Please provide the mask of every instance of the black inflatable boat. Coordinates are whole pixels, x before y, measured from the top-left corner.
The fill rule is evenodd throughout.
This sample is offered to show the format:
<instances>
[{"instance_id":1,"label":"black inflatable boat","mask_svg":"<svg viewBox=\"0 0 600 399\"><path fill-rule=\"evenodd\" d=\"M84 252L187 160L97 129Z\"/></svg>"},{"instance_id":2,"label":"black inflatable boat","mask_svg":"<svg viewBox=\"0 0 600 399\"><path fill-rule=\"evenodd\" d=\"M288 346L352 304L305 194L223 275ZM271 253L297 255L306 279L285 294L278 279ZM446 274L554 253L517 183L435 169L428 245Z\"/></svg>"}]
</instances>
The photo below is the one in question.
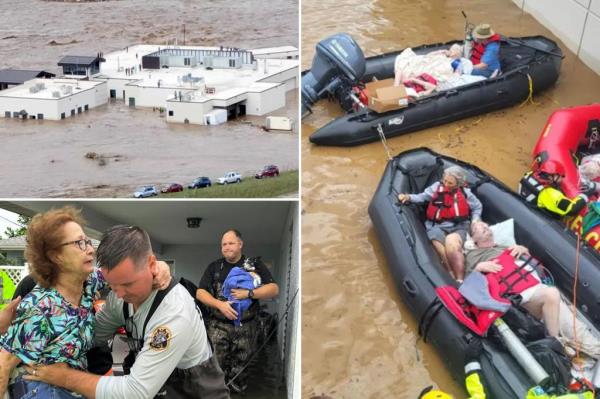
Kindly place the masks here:
<instances>
[{"instance_id":1,"label":"black inflatable boat","mask_svg":"<svg viewBox=\"0 0 600 399\"><path fill-rule=\"evenodd\" d=\"M392 275L402 298L420 324L427 318L428 308L436 298L435 287L457 285L442 266L427 237L423 222L424 210L415 205L400 205L397 199L398 193L417 193L440 178L444 169L452 165L459 165L467 170L469 185L483 204L483 220L491 224L514 218L516 243L527 246L533 255L540 259L552 274L558 288L570 299L573 293L577 241L575 236L559 222L525 204L520 197L503 184L473 165L448 157L437 154L428 149L420 148L403 152L389 162L369 207L369 213L384 251ZM464 381L463 365L464 353L471 339L481 339L484 347L484 352L480 360L491 398L524 398L527 390L534 385L512 356L491 339L477 337L446 310L442 309L430 322L425 338L434 344L457 381ZM577 295L577 307L596 328L600 328L600 291L597 286L600 276L600 257L596 251L584 245L580 250Z\"/></svg>"},{"instance_id":2,"label":"black inflatable boat","mask_svg":"<svg viewBox=\"0 0 600 399\"><path fill-rule=\"evenodd\" d=\"M514 38L503 38L500 49L502 72L500 76L420 98L405 108L380 114L365 108L358 112L353 112L352 87L371 81L375 78L379 80L394 77L394 60L401 51L365 58L355 41L347 34L337 34L317 44L317 52L310 70L302 74L302 108L303 116L308 114L313 103L328 96L334 97L348 113L332 121L319 129L310 136L310 142L321 145L352 146L379 140L379 129L388 138L508 107L526 100L529 96L552 86L558 78L563 56L561 50L555 42L542 36ZM458 41L413 47L415 54L425 54L435 50L446 49Z\"/></svg>"}]
</instances>

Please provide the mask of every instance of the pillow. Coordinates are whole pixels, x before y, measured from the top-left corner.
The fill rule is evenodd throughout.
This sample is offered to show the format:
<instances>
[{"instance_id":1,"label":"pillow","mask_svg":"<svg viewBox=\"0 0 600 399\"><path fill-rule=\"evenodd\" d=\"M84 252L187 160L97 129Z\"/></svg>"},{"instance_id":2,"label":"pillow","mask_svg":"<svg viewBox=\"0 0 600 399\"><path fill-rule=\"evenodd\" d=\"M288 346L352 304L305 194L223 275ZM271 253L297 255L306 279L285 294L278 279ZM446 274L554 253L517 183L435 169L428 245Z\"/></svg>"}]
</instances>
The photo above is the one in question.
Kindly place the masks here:
<instances>
[{"instance_id":1,"label":"pillow","mask_svg":"<svg viewBox=\"0 0 600 399\"><path fill-rule=\"evenodd\" d=\"M514 219L511 218L499 223L489 226L492 231L496 245L509 247L517 244L514 237ZM467 250L476 248L476 247L468 233L464 246Z\"/></svg>"}]
</instances>

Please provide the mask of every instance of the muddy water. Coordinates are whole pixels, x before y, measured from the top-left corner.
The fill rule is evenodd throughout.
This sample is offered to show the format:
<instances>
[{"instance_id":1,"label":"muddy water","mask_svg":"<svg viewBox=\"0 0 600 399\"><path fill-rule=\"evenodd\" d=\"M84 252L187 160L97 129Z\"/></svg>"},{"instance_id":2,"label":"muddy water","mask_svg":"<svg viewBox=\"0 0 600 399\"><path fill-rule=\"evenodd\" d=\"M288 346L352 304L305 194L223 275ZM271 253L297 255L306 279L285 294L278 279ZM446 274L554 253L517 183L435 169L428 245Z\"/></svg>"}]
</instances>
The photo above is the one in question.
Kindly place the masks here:
<instances>
[{"instance_id":1,"label":"muddy water","mask_svg":"<svg viewBox=\"0 0 600 399\"><path fill-rule=\"evenodd\" d=\"M121 102L115 102L61 122L0 120L0 197L93 196L128 196L138 185L173 182L188 183L199 174L217 178L228 170L238 170L243 173L253 173L265 164L274 163L285 169L298 169L298 133L266 133L259 128L265 118L248 118L244 121L209 127L189 125L168 124L158 114L146 109L130 109ZM188 0L129 0L79 4L33 0L3 0L0 16L0 68L42 69L59 74L57 63L64 55L93 55L100 51L107 53L135 43L164 43L175 38L182 44L185 24L185 44L219 45L248 48L289 45L298 46L298 0L277 0L268 2L268 6L258 0L235 2L223 0L204 1ZM289 94L287 106L273 114L292 116L296 121L297 105L294 95ZM108 161L105 167L83 156L88 152L95 152L105 156Z\"/></svg>"},{"instance_id":2,"label":"muddy water","mask_svg":"<svg viewBox=\"0 0 600 399\"><path fill-rule=\"evenodd\" d=\"M410 312L401 302L367 213L367 207L386 164L385 150L380 142L353 148L318 147L308 143L308 137L315 129L341 114L334 105L324 102L314 107L315 113L304 120L302 126L303 274L302 391L305 398L379 398L388 397L414 399L425 386L434 385L445 389L459 398L464 397L461 386L452 380L441 359L429 344L418 342L416 324ZM558 40L554 35L508 0L464 1L432 1L426 2L391 0L370 1L342 0L303 0L302 5L302 69L309 68L316 43L325 36L339 32L349 32L369 55L421 44L447 41L461 37L464 25L460 10L464 9L472 22L491 22L496 31L511 36L543 35ZM514 188L530 162L530 153L549 114L557 107L584 104L598 101L600 78L581 62L559 42L566 55L559 80L555 87L535 97L536 104L528 104L387 140L393 154L421 146L476 164Z\"/></svg>"}]
</instances>

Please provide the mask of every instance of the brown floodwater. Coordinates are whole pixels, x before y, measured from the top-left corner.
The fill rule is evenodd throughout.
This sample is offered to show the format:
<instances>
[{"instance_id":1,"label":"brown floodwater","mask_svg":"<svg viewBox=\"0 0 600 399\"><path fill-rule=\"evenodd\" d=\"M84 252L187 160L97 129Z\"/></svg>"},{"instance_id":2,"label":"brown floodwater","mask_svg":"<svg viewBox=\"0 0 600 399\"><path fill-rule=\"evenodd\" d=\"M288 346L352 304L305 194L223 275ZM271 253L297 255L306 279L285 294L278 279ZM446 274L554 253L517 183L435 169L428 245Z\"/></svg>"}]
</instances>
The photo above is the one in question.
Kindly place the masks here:
<instances>
[{"instance_id":1,"label":"brown floodwater","mask_svg":"<svg viewBox=\"0 0 600 399\"><path fill-rule=\"evenodd\" d=\"M313 108L314 112L302 122L302 199L303 215L302 286L302 396L308 398L400 398L415 399L424 387L432 385L445 389L457 398L465 397L461 385L453 381L432 346L419 341L415 321L398 294L367 212L368 204L383 172L387 159L381 142L350 148L319 147L308 143L308 137L315 129L341 114L336 106L323 101ZM473 2L448 0L420 1L396 0L363 1L351 0L302 0L302 69L309 69L317 41L336 32L347 32L355 38L367 56L427 43L443 42L462 37L464 21L460 11L465 10L471 22L489 22L497 32L511 36L543 35L558 41L565 54L560 77L555 87L534 97L536 104L527 104L387 140L393 155L411 148L422 146L475 164L514 188L531 162L531 151L548 116L556 108L597 102L600 91L600 77L581 62L549 31L509 0L488 0Z\"/></svg>"},{"instance_id":2,"label":"brown floodwater","mask_svg":"<svg viewBox=\"0 0 600 399\"><path fill-rule=\"evenodd\" d=\"M0 197L96 197L129 196L138 185L176 182L187 185L197 176L219 177L229 170L237 170L243 174L253 174L265 164L277 164L282 170L298 169L298 129L291 133L264 132L259 126L264 124L264 117L252 117L218 126L169 124L151 109L131 109L117 101L60 122L0 119ZM298 47L298 0L274 0L267 3L257 0L238 2L222 0L128 0L91 3L68 3L37 0L3 0L0 16L0 68L41 69L60 74L57 62L65 55L89 55L121 49L128 45L141 43L162 44L177 37L179 44L184 40L184 23L186 44L251 48L291 45ZM297 121L297 95L290 91L286 108L275 111L273 115L287 115ZM84 156L90 151L105 157L105 165Z\"/></svg>"}]
</instances>

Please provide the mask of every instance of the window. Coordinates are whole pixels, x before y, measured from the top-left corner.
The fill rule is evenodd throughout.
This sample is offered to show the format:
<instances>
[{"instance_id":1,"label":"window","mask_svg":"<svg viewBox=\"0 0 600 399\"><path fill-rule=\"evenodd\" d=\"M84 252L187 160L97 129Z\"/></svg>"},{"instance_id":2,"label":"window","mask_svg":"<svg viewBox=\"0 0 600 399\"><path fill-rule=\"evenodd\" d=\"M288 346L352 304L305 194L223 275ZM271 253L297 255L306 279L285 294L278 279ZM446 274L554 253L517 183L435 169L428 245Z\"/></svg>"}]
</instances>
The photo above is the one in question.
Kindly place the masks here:
<instances>
[{"instance_id":1,"label":"window","mask_svg":"<svg viewBox=\"0 0 600 399\"><path fill-rule=\"evenodd\" d=\"M9 111L5 111L5 117L7 118L11 118L11 112Z\"/></svg>"},{"instance_id":2,"label":"window","mask_svg":"<svg viewBox=\"0 0 600 399\"><path fill-rule=\"evenodd\" d=\"M89 106L86 104L84 107L84 111L88 111L89 110Z\"/></svg>"},{"instance_id":3,"label":"window","mask_svg":"<svg viewBox=\"0 0 600 399\"><path fill-rule=\"evenodd\" d=\"M75 114L75 109L72 109L71 112L71 116L74 116Z\"/></svg>"},{"instance_id":4,"label":"window","mask_svg":"<svg viewBox=\"0 0 600 399\"><path fill-rule=\"evenodd\" d=\"M66 116L64 111L62 114L61 112L61 119L65 119Z\"/></svg>"},{"instance_id":5,"label":"window","mask_svg":"<svg viewBox=\"0 0 600 399\"><path fill-rule=\"evenodd\" d=\"M37 116L38 119L42 120L44 119L44 115L40 113L38 113Z\"/></svg>"},{"instance_id":6,"label":"window","mask_svg":"<svg viewBox=\"0 0 600 399\"><path fill-rule=\"evenodd\" d=\"M14 118L18 118L20 114L18 113L20 112L13 112L13 116Z\"/></svg>"},{"instance_id":7,"label":"window","mask_svg":"<svg viewBox=\"0 0 600 399\"><path fill-rule=\"evenodd\" d=\"M184 64L185 66L189 66L191 64L190 62L190 58L184 58Z\"/></svg>"},{"instance_id":8,"label":"window","mask_svg":"<svg viewBox=\"0 0 600 399\"><path fill-rule=\"evenodd\" d=\"M171 110L169 110L168 113L169 116L174 116L174 112Z\"/></svg>"},{"instance_id":9,"label":"window","mask_svg":"<svg viewBox=\"0 0 600 399\"><path fill-rule=\"evenodd\" d=\"M77 109L77 113L79 114L82 113L82 107L78 107Z\"/></svg>"},{"instance_id":10,"label":"window","mask_svg":"<svg viewBox=\"0 0 600 399\"><path fill-rule=\"evenodd\" d=\"M231 68L235 67L235 61L234 59L230 59L229 62L229 67L233 67Z\"/></svg>"}]
</instances>

